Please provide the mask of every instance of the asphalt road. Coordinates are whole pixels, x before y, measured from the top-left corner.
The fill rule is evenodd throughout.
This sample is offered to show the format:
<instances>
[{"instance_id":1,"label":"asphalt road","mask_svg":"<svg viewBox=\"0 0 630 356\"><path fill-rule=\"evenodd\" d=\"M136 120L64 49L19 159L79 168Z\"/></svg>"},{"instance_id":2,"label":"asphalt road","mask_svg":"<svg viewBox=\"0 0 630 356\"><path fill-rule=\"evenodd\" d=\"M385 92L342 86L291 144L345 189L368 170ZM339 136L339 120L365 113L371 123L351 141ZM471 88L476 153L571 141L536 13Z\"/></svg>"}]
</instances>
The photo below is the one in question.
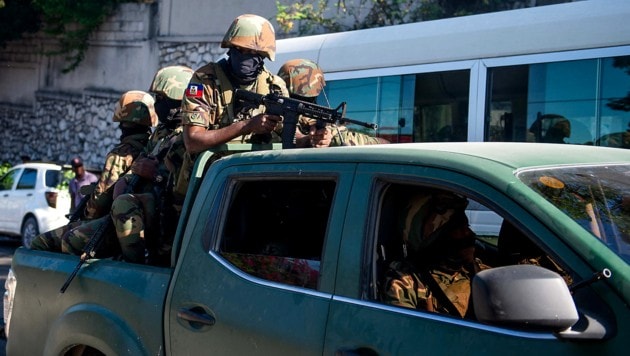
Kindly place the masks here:
<instances>
[{"instance_id":1,"label":"asphalt road","mask_svg":"<svg viewBox=\"0 0 630 356\"><path fill-rule=\"evenodd\" d=\"M16 239L12 239L4 236L0 236L0 289L3 296L5 290L4 285L8 271L10 267L13 254L16 248L20 246L20 242ZM6 340L4 336L4 332L2 331L0 341L0 356L6 356ZM3 318L0 318L0 328L4 329L4 322Z\"/></svg>"}]
</instances>

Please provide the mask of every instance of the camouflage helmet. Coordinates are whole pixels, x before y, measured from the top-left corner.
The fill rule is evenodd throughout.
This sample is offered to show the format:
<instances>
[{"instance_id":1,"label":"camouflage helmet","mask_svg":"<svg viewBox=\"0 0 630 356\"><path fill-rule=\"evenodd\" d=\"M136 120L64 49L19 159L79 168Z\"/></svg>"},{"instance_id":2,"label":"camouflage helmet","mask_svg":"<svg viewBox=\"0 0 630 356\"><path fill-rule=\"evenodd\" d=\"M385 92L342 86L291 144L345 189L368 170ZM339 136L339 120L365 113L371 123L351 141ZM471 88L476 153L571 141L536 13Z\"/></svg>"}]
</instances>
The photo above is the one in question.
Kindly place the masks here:
<instances>
[{"instance_id":1,"label":"camouflage helmet","mask_svg":"<svg viewBox=\"0 0 630 356\"><path fill-rule=\"evenodd\" d=\"M155 75L150 87L149 91L153 93L162 95L169 99L180 101L183 99L184 92L194 72L191 68L185 66L181 66L169 66L161 68Z\"/></svg>"},{"instance_id":2,"label":"camouflage helmet","mask_svg":"<svg viewBox=\"0 0 630 356\"><path fill-rule=\"evenodd\" d=\"M248 14L244 14L235 19L226 33L221 43L221 48L229 48L237 46L257 51L272 61L275 59L276 46L275 35L275 31L271 23L264 18L257 15Z\"/></svg>"},{"instance_id":3,"label":"camouflage helmet","mask_svg":"<svg viewBox=\"0 0 630 356\"><path fill-rule=\"evenodd\" d=\"M303 97L317 97L323 89L325 85L324 74L320 67L313 61L306 59L295 59L286 62L280 69L278 74L286 83L289 93Z\"/></svg>"},{"instance_id":4,"label":"camouflage helmet","mask_svg":"<svg viewBox=\"0 0 630 356\"><path fill-rule=\"evenodd\" d=\"M468 204L468 199L451 192L441 191L433 191L431 192L422 192L412 195L402 217L402 234L403 240L412 252L417 252L434 244L442 236L444 231L454 225L461 225L468 226L468 222L465 214L465 209Z\"/></svg>"},{"instance_id":5,"label":"camouflage helmet","mask_svg":"<svg viewBox=\"0 0 630 356\"><path fill-rule=\"evenodd\" d=\"M158 119L154 106L154 99L148 92L133 90L135 91L129 91L123 94L117 103L115 109L113 119L114 122L129 123L146 126L156 126Z\"/></svg>"}]
</instances>

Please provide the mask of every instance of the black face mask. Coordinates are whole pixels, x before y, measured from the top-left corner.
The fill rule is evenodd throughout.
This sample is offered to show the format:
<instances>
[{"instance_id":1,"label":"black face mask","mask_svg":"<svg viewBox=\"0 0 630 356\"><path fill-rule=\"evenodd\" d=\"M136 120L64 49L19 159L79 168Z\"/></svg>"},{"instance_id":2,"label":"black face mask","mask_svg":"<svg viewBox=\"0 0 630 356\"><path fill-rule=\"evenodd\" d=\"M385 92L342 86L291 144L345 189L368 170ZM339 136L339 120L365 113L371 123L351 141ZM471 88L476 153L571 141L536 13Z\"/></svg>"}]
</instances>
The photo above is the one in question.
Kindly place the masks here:
<instances>
[{"instance_id":1,"label":"black face mask","mask_svg":"<svg viewBox=\"0 0 630 356\"><path fill-rule=\"evenodd\" d=\"M229 59L228 60L233 75L243 84L252 83L257 78L258 74L262 71L264 63L263 61L263 57L257 54L242 53L234 48L230 48L228 52Z\"/></svg>"},{"instance_id":2,"label":"black face mask","mask_svg":"<svg viewBox=\"0 0 630 356\"><path fill-rule=\"evenodd\" d=\"M175 100L169 98L157 97L154 106L157 115L160 122L166 124L176 120L175 115L181 106L181 101Z\"/></svg>"}]
</instances>

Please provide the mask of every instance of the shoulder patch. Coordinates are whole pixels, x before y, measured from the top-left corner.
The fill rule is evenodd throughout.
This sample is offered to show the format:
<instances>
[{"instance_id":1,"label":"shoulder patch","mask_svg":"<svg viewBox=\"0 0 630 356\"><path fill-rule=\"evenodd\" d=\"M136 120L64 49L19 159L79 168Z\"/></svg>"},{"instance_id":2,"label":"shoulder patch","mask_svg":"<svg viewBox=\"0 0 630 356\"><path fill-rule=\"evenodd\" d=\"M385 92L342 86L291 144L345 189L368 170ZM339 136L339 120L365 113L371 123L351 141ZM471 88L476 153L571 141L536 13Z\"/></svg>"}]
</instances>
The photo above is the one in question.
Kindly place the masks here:
<instances>
[{"instance_id":1,"label":"shoulder patch","mask_svg":"<svg viewBox=\"0 0 630 356\"><path fill-rule=\"evenodd\" d=\"M193 98L202 98L203 96L203 85L198 83L190 83L186 89L185 94L186 97Z\"/></svg>"}]
</instances>

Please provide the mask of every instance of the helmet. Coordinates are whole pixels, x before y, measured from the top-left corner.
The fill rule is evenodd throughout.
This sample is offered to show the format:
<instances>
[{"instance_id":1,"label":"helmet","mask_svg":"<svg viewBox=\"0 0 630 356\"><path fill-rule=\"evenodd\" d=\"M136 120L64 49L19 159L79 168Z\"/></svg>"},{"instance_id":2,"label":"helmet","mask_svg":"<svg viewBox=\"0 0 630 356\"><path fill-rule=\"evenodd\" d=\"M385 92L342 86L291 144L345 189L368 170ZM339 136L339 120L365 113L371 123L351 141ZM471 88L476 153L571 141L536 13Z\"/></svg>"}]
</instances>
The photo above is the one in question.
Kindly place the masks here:
<instances>
[{"instance_id":1,"label":"helmet","mask_svg":"<svg viewBox=\"0 0 630 356\"><path fill-rule=\"evenodd\" d=\"M280 69L278 74L286 83L289 93L303 97L317 97L323 89L325 85L324 74L320 67L313 61L306 59L295 59L286 62Z\"/></svg>"},{"instance_id":2,"label":"helmet","mask_svg":"<svg viewBox=\"0 0 630 356\"><path fill-rule=\"evenodd\" d=\"M191 68L184 66L168 66L162 68L156 73L151 85L149 91L153 93L162 95L169 99L181 101L185 90L194 72Z\"/></svg>"},{"instance_id":3,"label":"helmet","mask_svg":"<svg viewBox=\"0 0 630 356\"><path fill-rule=\"evenodd\" d=\"M154 99L149 93L142 91L129 91L123 94L116 105L113 118L113 122L129 123L146 126L154 126L157 124L158 118L154 108Z\"/></svg>"},{"instance_id":4,"label":"helmet","mask_svg":"<svg viewBox=\"0 0 630 356\"><path fill-rule=\"evenodd\" d=\"M468 204L468 199L451 192L441 191L436 190L434 191L412 194L404 213L402 214L401 229L403 239L408 246L411 252L417 252L427 248L440 246L443 244L437 244L438 240L441 240L451 228L463 226L468 228L468 221L465 213L465 209Z\"/></svg>"},{"instance_id":5,"label":"helmet","mask_svg":"<svg viewBox=\"0 0 630 356\"><path fill-rule=\"evenodd\" d=\"M264 18L257 15L248 14L244 14L235 19L226 33L221 43L221 48L229 48L237 46L257 51L261 53L272 61L275 59L276 46L275 39L275 31L271 23Z\"/></svg>"}]
</instances>

